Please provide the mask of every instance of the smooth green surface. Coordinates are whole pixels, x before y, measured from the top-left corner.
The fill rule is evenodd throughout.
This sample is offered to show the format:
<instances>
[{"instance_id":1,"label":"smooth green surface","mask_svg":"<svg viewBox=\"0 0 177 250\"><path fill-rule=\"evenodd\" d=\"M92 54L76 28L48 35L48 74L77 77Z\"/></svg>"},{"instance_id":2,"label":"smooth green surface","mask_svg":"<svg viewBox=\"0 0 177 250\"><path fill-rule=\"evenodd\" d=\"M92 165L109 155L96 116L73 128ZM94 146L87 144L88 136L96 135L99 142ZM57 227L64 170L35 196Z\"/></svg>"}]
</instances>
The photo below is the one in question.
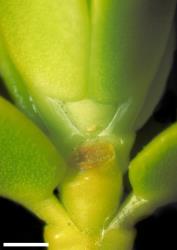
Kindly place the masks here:
<instances>
[{"instance_id":1,"label":"smooth green surface","mask_svg":"<svg viewBox=\"0 0 177 250\"><path fill-rule=\"evenodd\" d=\"M92 12L91 24L92 26L91 43L89 93L91 97L98 101L112 103L116 103L119 111L119 116L115 125L117 128L125 131L131 129L141 109L150 86L159 68L169 37L173 21L175 10L176 0L169 1L139 0L132 1L124 0L98 0L92 2Z\"/></svg>"},{"instance_id":2,"label":"smooth green surface","mask_svg":"<svg viewBox=\"0 0 177 250\"><path fill-rule=\"evenodd\" d=\"M167 202L177 198L177 193L177 125L176 123L170 127L163 132L158 136L151 142L134 158L130 164L129 169L129 176L133 191L136 195L143 198L153 202Z\"/></svg>"},{"instance_id":3,"label":"smooth green surface","mask_svg":"<svg viewBox=\"0 0 177 250\"><path fill-rule=\"evenodd\" d=\"M144 101L144 103L142 107L141 106L141 111L138 116L135 124L135 128L138 129L142 127L146 122L148 118L152 115L154 109L157 105L164 92L169 75L173 62L174 58L174 54L176 46L176 34L175 27L172 27L171 33L169 37L167 45L164 53L159 67L154 77L154 78L149 87L149 90Z\"/></svg>"},{"instance_id":4,"label":"smooth green surface","mask_svg":"<svg viewBox=\"0 0 177 250\"><path fill-rule=\"evenodd\" d=\"M0 194L5 197L10 198L23 204L30 205L43 199L45 199L52 195L53 190L57 186L64 174L65 164L54 147L40 130L11 104L0 97L0 175Z\"/></svg>"},{"instance_id":5,"label":"smooth green surface","mask_svg":"<svg viewBox=\"0 0 177 250\"><path fill-rule=\"evenodd\" d=\"M88 53L88 44L89 40L88 33L88 19L87 6L85 1L78 0L62 1L63 0L56 1L26 0L28 1L14 0L10 1L4 0L0 0L0 31L5 48L8 52L10 60L14 63L18 73L22 76L24 83L30 91L40 92L45 96L56 98L63 100L77 100L84 97L86 91L87 77Z\"/></svg>"}]
</instances>

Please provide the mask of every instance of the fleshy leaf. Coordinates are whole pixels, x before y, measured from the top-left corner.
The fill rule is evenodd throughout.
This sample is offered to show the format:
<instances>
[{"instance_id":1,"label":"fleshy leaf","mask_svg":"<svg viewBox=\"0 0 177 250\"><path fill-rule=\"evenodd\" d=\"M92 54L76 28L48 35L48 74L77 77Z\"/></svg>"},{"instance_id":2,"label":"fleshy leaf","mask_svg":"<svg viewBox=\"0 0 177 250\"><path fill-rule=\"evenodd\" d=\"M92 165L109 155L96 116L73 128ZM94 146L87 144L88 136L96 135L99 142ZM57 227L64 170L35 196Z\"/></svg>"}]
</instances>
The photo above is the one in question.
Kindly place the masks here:
<instances>
[{"instance_id":1,"label":"fleshy leaf","mask_svg":"<svg viewBox=\"0 0 177 250\"><path fill-rule=\"evenodd\" d=\"M129 176L133 191L136 195L144 199L154 202L159 202L164 203L172 201L177 199L177 122L159 135L144 148L132 161L130 165L129 172Z\"/></svg>"},{"instance_id":2,"label":"fleshy leaf","mask_svg":"<svg viewBox=\"0 0 177 250\"><path fill-rule=\"evenodd\" d=\"M86 88L86 75L88 52L88 25L87 6L85 1L77 0L65 1L59 0L55 1L44 0L41 5L41 0L20 1L18 0L16 2L0 0L0 29L2 45L7 53L8 58L16 69L16 74L21 75L28 91L42 92L44 96L52 98L57 98L64 101L69 100L77 100L84 97ZM12 89L15 83L10 82L9 85Z\"/></svg>"},{"instance_id":3,"label":"fleshy leaf","mask_svg":"<svg viewBox=\"0 0 177 250\"><path fill-rule=\"evenodd\" d=\"M12 105L2 98L0 98L0 195L14 200L24 205L29 206L32 204L47 198L52 195L54 188L57 186L64 174L65 165L62 159L52 144L44 134L30 121Z\"/></svg>"},{"instance_id":4,"label":"fleshy leaf","mask_svg":"<svg viewBox=\"0 0 177 250\"><path fill-rule=\"evenodd\" d=\"M159 99L164 88L164 83L169 73L168 65L162 74L158 76L160 68L165 64L162 60L166 60L165 55L168 44L172 42L171 32L173 25L173 21L175 12L176 0L169 1L137 0L133 1L125 0L93 0L91 6L92 10L91 12L92 24L90 66L90 79L89 86L90 96L97 101L109 103L116 103L118 107L117 129L126 131L134 126L135 121L138 117L139 113L145 111L141 109L146 97L148 98L148 93L155 94L155 97L152 103L147 104L151 106L143 116L143 122L147 119ZM152 92L152 86L155 76L159 81L158 91ZM167 60L171 61L174 50L174 46L171 46ZM138 119L136 122L141 123Z\"/></svg>"},{"instance_id":5,"label":"fleshy leaf","mask_svg":"<svg viewBox=\"0 0 177 250\"><path fill-rule=\"evenodd\" d=\"M63 138L63 146L73 135L77 137L77 130L72 123L66 114L67 112L63 107L65 102L83 99L87 89L87 75L89 48L89 36L88 31L89 27L88 14L88 7L86 1L80 0L63 1L63 0L44 1L38 0L18 1L0 0L0 70L5 83L18 106L37 122L38 124L42 123L49 131L52 135L57 145L63 150L64 146L60 147L57 137Z\"/></svg>"}]
</instances>

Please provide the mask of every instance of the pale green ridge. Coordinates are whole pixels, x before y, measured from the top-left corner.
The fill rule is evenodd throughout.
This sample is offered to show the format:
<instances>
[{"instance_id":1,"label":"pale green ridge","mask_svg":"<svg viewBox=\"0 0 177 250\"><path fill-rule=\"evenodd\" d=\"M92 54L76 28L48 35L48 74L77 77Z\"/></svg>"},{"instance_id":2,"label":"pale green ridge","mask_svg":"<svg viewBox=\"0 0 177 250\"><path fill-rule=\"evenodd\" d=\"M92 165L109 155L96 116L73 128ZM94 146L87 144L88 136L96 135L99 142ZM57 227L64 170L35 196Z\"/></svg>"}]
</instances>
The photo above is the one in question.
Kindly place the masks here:
<instances>
[{"instance_id":1,"label":"pale green ridge","mask_svg":"<svg viewBox=\"0 0 177 250\"><path fill-rule=\"evenodd\" d=\"M61 157L54 147L44 134L29 120L13 106L2 98L0 98L0 156L0 195L14 200L26 206L30 207L36 203L47 198L52 195L54 189L59 184L65 173L66 165Z\"/></svg>"},{"instance_id":2,"label":"pale green ridge","mask_svg":"<svg viewBox=\"0 0 177 250\"><path fill-rule=\"evenodd\" d=\"M132 250L133 248L135 238L136 234L135 225L139 220L148 216L153 213L157 206L152 205L150 202L144 199L140 198L135 195L131 193L130 193L128 197L127 197L119 209L116 216L113 219L106 228L104 228L102 236L103 242L103 249L107 250L108 249L118 249L119 245L121 250ZM113 248L111 248L112 242L113 244Z\"/></svg>"},{"instance_id":3,"label":"pale green ridge","mask_svg":"<svg viewBox=\"0 0 177 250\"><path fill-rule=\"evenodd\" d=\"M37 115L37 109L35 106L31 96L30 95L27 88L24 84L23 80L19 73L10 59L4 47L1 34L0 35L0 73L4 80L6 84L5 84L16 105L30 117L34 120L40 123L38 118Z\"/></svg>"},{"instance_id":4,"label":"pale green ridge","mask_svg":"<svg viewBox=\"0 0 177 250\"><path fill-rule=\"evenodd\" d=\"M134 193L130 193L126 198L119 209L116 215L113 219L105 229L103 235L107 236L106 235L115 230L125 229L126 230L132 230L137 222L143 218L144 218L152 214L157 207L157 204L153 204L151 203L147 200L140 197L137 197Z\"/></svg>"},{"instance_id":5,"label":"pale green ridge","mask_svg":"<svg viewBox=\"0 0 177 250\"><path fill-rule=\"evenodd\" d=\"M57 99L50 98L48 97L46 98L42 96L36 94L35 98L34 100L39 112L41 120L43 124L47 128L48 134L48 135L53 142L59 150L65 157L69 156L72 151L80 144L86 139L83 133L76 126L72 121L68 115L65 107L65 103Z\"/></svg>"}]
</instances>

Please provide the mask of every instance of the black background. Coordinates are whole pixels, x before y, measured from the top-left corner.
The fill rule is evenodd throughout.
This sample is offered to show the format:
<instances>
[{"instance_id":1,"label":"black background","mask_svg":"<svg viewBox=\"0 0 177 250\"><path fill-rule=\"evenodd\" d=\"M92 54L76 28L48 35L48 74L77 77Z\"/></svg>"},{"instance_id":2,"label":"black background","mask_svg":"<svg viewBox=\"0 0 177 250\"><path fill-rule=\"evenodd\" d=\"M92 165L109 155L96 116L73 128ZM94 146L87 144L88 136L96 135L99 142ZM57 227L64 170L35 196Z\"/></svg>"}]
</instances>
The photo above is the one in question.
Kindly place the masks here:
<instances>
[{"instance_id":1,"label":"black background","mask_svg":"<svg viewBox=\"0 0 177 250\"><path fill-rule=\"evenodd\" d=\"M159 250L166 250L177 249L177 203L174 203L167 206L158 210L151 216L143 220L136 225L137 231L137 235L134 248L136 250ZM43 235L42 237L44 223L36 218L36 217L19 205L5 199L0 198L0 249L3 242L43 242ZM170 75L168 81L167 87L162 99L161 100L153 115L153 119L163 124L168 124L176 121L177 117L177 55L175 52L173 68ZM7 94L0 82L0 88L1 94L7 96Z\"/></svg>"}]
</instances>

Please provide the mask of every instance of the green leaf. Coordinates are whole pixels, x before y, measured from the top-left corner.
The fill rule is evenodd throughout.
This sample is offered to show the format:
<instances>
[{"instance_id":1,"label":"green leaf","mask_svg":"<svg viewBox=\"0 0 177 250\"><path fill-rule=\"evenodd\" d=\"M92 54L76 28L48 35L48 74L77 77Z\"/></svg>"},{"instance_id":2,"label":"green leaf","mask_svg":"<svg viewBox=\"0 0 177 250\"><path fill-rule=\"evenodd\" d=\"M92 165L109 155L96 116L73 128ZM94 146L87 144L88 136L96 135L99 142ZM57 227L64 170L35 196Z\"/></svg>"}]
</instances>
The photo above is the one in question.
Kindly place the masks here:
<instances>
[{"instance_id":1,"label":"green leaf","mask_svg":"<svg viewBox=\"0 0 177 250\"><path fill-rule=\"evenodd\" d=\"M42 123L49 130L60 149L65 151L56 138L60 137L63 141L63 146L74 135L76 138L79 133L66 114L67 112L63 108L65 101L72 101L84 99L87 89L87 75L89 51L89 32L88 7L86 1L80 0L73 0L69 1L57 0L52 1L48 0L40 1L42 0L12 1L0 0L0 70L5 83L19 107L35 120L38 124Z\"/></svg>"},{"instance_id":2,"label":"green leaf","mask_svg":"<svg viewBox=\"0 0 177 250\"><path fill-rule=\"evenodd\" d=\"M149 89L145 99L144 102L143 106L141 107L141 111L138 116L135 124L136 130L142 127L153 112L154 108L158 103L160 99L163 94L165 87L166 87L167 79L173 63L175 49L176 47L176 33L174 27L173 27L170 34L165 51L164 52L163 57L159 66L158 70L155 75L154 78L149 87Z\"/></svg>"},{"instance_id":3,"label":"green leaf","mask_svg":"<svg viewBox=\"0 0 177 250\"><path fill-rule=\"evenodd\" d=\"M60 156L48 139L38 128L13 106L2 98L0 98L0 195L14 200L24 205L29 206L47 198L51 196L55 187L56 187L63 177L65 170L65 164Z\"/></svg>"},{"instance_id":4,"label":"green leaf","mask_svg":"<svg viewBox=\"0 0 177 250\"><path fill-rule=\"evenodd\" d=\"M63 100L77 100L84 97L86 89L86 83L88 51L88 19L87 6L85 1L79 0L64 1L60 0L55 1L44 0L41 5L41 0L32 0L22 1L18 0L14 2L7 0L0 0L0 27L1 39L5 50L10 58L8 58L13 64L17 71L16 73L22 76L24 84L29 92L42 92L44 96L48 96L51 98L57 98ZM8 84L13 86L13 83Z\"/></svg>"},{"instance_id":5,"label":"green leaf","mask_svg":"<svg viewBox=\"0 0 177 250\"><path fill-rule=\"evenodd\" d=\"M135 127L135 121L142 110L142 106L150 105L150 108L147 108L147 116L145 111L143 117L144 122L151 113L161 95L162 91L169 71L168 64L162 75L158 76L158 71L161 67L165 67L165 59L165 53L168 43L171 43L171 33L175 11L176 0L167 1L139 0L130 1L128 0L98 0L92 2L91 21L91 28L92 32L91 36L90 73L90 79L89 86L90 96L97 101L116 104L118 108L117 123L117 130L121 130L126 131ZM148 98L149 91L151 92L150 96L155 95L153 102L148 104L144 103L146 97ZM153 92L152 90L154 83L153 81L155 77L159 82L158 91ZM173 45L168 52L169 56L168 60L172 61L172 54L174 50Z\"/></svg>"},{"instance_id":6,"label":"green leaf","mask_svg":"<svg viewBox=\"0 0 177 250\"><path fill-rule=\"evenodd\" d=\"M166 203L177 199L177 122L163 132L158 136L143 149L132 161L129 168L129 176L133 191L136 195L144 199L154 202Z\"/></svg>"}]
</instances>

